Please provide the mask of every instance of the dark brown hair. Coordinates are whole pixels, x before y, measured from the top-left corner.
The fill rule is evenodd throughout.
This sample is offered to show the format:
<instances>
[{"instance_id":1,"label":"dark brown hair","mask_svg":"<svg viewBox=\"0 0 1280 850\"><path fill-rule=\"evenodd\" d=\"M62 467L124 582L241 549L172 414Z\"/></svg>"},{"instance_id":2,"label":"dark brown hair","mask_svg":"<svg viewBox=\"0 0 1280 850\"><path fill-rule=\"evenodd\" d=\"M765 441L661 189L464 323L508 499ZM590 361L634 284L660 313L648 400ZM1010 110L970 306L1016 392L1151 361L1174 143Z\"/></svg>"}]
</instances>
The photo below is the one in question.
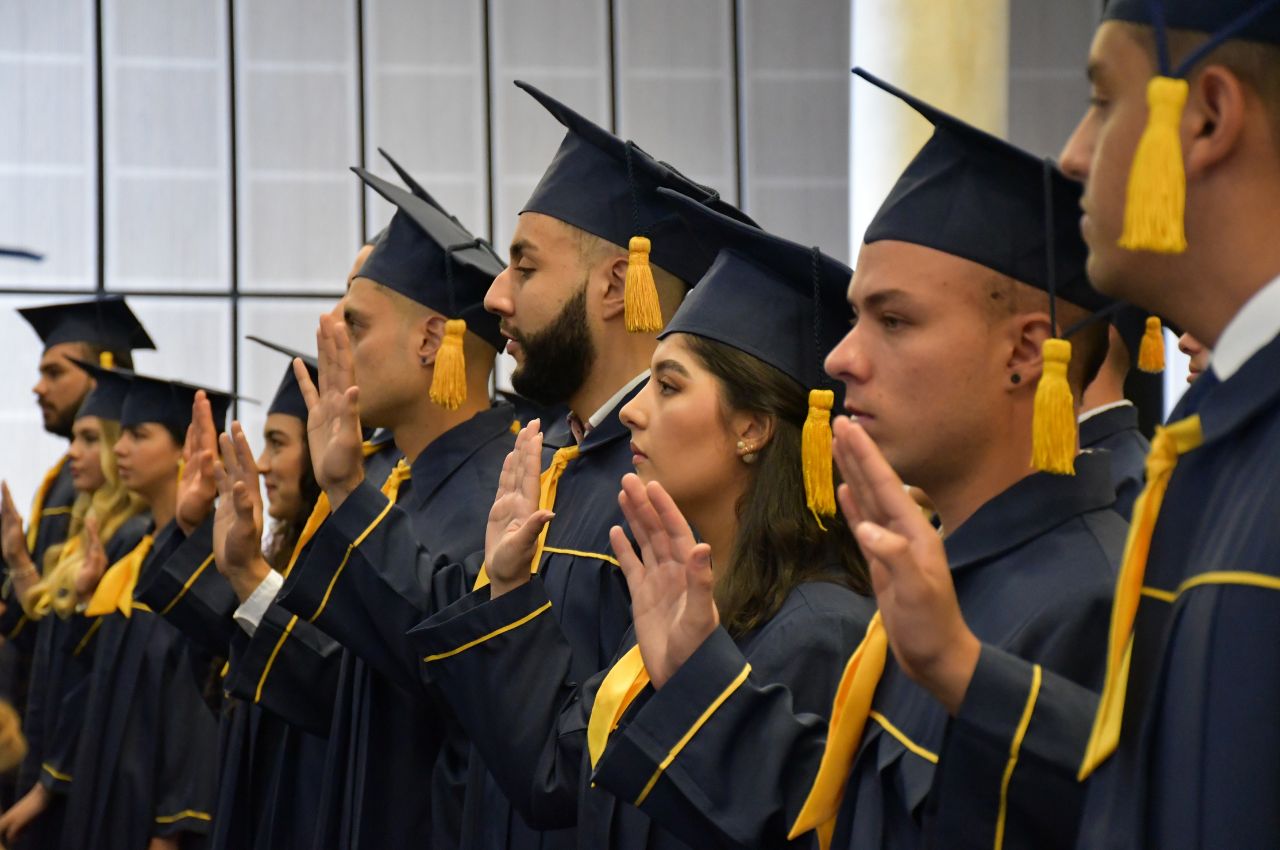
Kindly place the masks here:
<instances>
[{"instance_id":1,"label":"dark brown hair","mask_svg":"<svg viewBox=\"0 0 1280 850\"><path fill-rule=\"evenodd\" d=\"M264 556L269 565L278 572L283 572L286 568L304 528L313 511L321 490L316 480L310 459L309 444L304 424L301 449L303 459L301 480L299 485L301 498L298 509L293 516L283 520L277 520L273 526Z\"/></svg>"},{"instance_id":2,"label":"dark brown hair","mask_svg":"<svg viewBox=\"0 0 1280 850\"><path fill-rule=\"evenodd\" d=\"M866 565L843 516L825 520L825 532L806 505L801 463L801 433L808 409L808 393L797 382L769 364L729 346L702 337L686 335L687 347L718 380L724 410L758 412L774 419L772 439L760 450L746 491L737 506L738 530L727 571L717 579L715 595L723 626L734 636L753 630L775 616L791 591L802 583L821 580L841 584L863 595L870 593Z\"/></svg>"}]
</instances>

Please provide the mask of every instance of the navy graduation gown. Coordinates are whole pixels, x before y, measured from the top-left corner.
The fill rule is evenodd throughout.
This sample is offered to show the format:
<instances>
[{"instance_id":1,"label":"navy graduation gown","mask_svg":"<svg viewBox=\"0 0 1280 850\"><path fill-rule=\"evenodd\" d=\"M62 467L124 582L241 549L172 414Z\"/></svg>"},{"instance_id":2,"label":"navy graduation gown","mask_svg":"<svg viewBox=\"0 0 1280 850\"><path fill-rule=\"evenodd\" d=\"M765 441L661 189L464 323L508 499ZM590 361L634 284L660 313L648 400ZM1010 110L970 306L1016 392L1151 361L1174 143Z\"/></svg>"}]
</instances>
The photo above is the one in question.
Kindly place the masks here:
<instances>
[{"instance_id":1,"label":"navy graduation gown","mask_svg":"<svg viewBox=\"0 0 1280 850\"><path fill-rule=\"evenodd\" d=\"M350 544L372 526L373 530L392 515L405 523L407 544L433 551L482 549L484 530L502 464L514 444L510 408L498 407L477 415L433 441L413 463L410 480L401 487L397 505L391 507L369 480L325 523L302 555L283 591L234 665L230 689L295 722L315 712L297 702L317 703L317 693L300 697L299 671L322 671L336 677L328 706L327 753L317 846L327 848L426 846L445 848L458 845L467 749L459 729L433 699L416 687L405 687L335 641L328 634L327 608L344 602L348 590L329 580L359 572L363 566L347 553ZM334 543L333 532L366 499L378 503L378 512L342 543ZM328 576L318 594L307 596L310 581L323 569ZM401 590L423 596L412 571Z\"/></svg>"},{"instance_id":2,"label":"navy graduation gown","mask_svg":"<svg viewBox=\"0 0 1280 850\"><path fill-rule=\"evenodd\" d=\"M420 656L405 633L425 617L470 593L483 551L459 559L467 550L452 545L441 551L418 545L404 515L394 509L379 520L387 501L366 483L351 496L315 536L315 553L301 565L281 602L298 612L314 612L328 593L323 612L317 622L389 676L409 687L416 687L421 672ZM616 501L621 476L632 470L628 431L617 415L622 406L640 390L639 386L622 399L581 444L579 457L567 464L558 485L555 520L550 525L539 572L573 651L575 674L580 681L608 665L630 624L630 607L624 580L609 549L608 528L623 521ZM575 846L571 829L535 830L512 807L479 758L471 758L463 818L463 847L543 850ZM573 440L566 425L547 431L545 460ZM486 517L494 496L491 490L482 511ZM341 573L335 569L343 557L350 558Z\"/></svg>"},{"instance_id":3,"label":"navy graduation gown","mask_svg":"<svg viewBox=\"0 0 1280 850\"><path fill-rule=\"evenodd\" d=\"M85 671L82 665L70 664L61 648L69 626L68 622L51 612L35 624L36 641L30 685L23 726L29 749L19 773L17 787L19 795L26 794L38 781L50 794L50 804L23 834L17 846L23 850L58 850L72 761L82 722L85 693ZM130 552L140 541L150 526L150 516L142 514L127 519L104 544L108 563L112 563Z\"/></svg>"},{"instance_id":4,"label":"navy graduation gown","mask_svg":"<svg viewBox=\"0 0 1280 850\"><path fill-rule=\"evenodd\" d=\"M585 733L596 694L607 670L582 682L573 675L573 654L545 591L545 580L537 577L523 587L490 602L486 591L475 593L429 620L411 634L423 656L444 656L426 664L514 805L535 825L552 827L576 824L578 848L647 848L701 848L719 845L717 827L687 806L677 816L655 823L631 805L655 771L649 770L636 787L624 787L619 795L593 787ZM801 711L824 714L829 710L844 659L860 641L873 610L870 602L840 585L814 581L794 589L774 618L736 641L721 629L707 643L722 655L734 659L737 673L751 665L751 678L763 686L787 689ZM657 742L665 757L698 719L687 711L692 705L678 686L655 693L648 687L628 712L636 736ZM621 647L624 652L635 643L629 631ZM615 752L612 760L644 760Z\"/></svg>"},{"instance_id":5,"label":"navy graduation gown","mask_svg":"<svg viewBox=\"0 0 1280 850\"><path fill-rule=\"evenodd\" d=\"M1079 846L1093 848L1280 847L1280 726L1274 721L1280 709L1280 641L1277 637L1280 607L1280 380L1280 336L1261 349L1224 383L1208 372L1189 389L1170 421L1198 413L1204 438L1201 446L1181 456L1172 476L1154 532L1137 619L1122 729L1117 752L1087 781L1087 799ZM1065 767L1074 775L1080 761Z\"/></svg>"},{"instance_id":6,"label":"navy graduation gown","mask_svg":"<svg viewBox=\"0 0 1280 850\"><path fill-rule=\"evenodd\" d=\"M1134 502L1145 484L1145 459L1151 445L1138 428L1138 409L1130 403L1088 417L1079 425L1080 448L1087 450L1106 450L1109 454L1116 498L1113 508L1127 520L1131 516Z\"/></svg>"},{"instance_id":7,"label":"navy graduation gown","mask_svg":"<svg viewBox=\"0 0 1280 850\"><path fill-rule=\"evenodd\" d=\"M216 720L202 693L212 658L146 605L135 605L131 618L116 612L86 623L84 617L75 618L67 646L74 659L89 660L88 682L83 724L73 764L62 847L68 850L135 850L145 847L152 836L183 834L191 847L201 843L212 819L216 774ZM141 568L140 580L173 550L176 529L171 525L158 538Z\"/></svg>"},{"instance_id":8,"label":"navy graduation gown","mask_svg":"<svg viewBox=\"0 0 1280 850\"><path fill-rule=\"evenodd\" d=\"M209 847L213 850L309 850L313 840L325 748L325 742L244 701L227 696L220 712L218 736L218 787ZM225 656L239 628L232 617L239 603L230 586L217 571L212 552L212 518L201 525L140 584L135 596L160 613L190 639L216 656Z\"/></svg>"},{"instance_id":9,"label":"navy graduation gown","mask_svg":"<svg viewBox=\"0 0 1280 850\"><path fill-rule=\"evenodd\" d=\"M1091 688L1099 684L1110 598L1126 532L1124 523L1110 508L1113 495L1105 455L1079 456L1075 478L1032 474L984 505L946 540L946 551L966 622L985 643L1060 671ZM925 691L906 678L890 653L845 793L834 847L871 848L992 846L1003 772L1009 763L1009 741L1000 752L951 754L974 707L968 699L955 720ZM736 668L695 655L698 663L682 669L671 681L687 689L693 717L730 692L675 761L682 769L667 771L655 786L645 807L659 818L658 806L706 811L730 846L781 846L810 789L821 758L826 730L823 718L795 711L785 693L748 682L729 692ZM627 748L626 777L606 771L607 753L597 778L601 783L632 788L656 772L657 748L627 728L611 737L610 749ZM1033 834L1035 824L1016 819L1012 808L1006 822L1005 847L1052 847L1054 842ZM648 761L629 766L637 753L647 753ZM955 792L959 806L946 800ZM1071 799L1057 801L1069 810Z\"/></svg>"}]
</instances>

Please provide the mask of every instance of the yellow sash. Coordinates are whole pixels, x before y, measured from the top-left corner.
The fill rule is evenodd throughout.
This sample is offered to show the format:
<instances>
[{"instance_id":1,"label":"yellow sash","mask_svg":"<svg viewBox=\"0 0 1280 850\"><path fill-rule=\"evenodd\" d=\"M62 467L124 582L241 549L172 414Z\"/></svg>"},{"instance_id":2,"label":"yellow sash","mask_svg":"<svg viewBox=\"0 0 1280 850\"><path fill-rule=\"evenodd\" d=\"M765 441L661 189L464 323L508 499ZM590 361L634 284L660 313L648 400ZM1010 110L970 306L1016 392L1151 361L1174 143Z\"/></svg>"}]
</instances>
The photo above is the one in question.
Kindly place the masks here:
<instances>
[{"instance_id":1,"label":"yellow sash","mask_svg":"<svg viewBox=\"0 0 1280 850\"><path fill-rule=\"evenodd\" d=\"M591 766L595 768L607 745L608 738L629 706L649 682L650 678L643 663L638 645L632 647L609 671L596 693L588 723L587 737Z\"/></svg>"},{"instance_id":2,"label":"yellow sash","mask_svg":"<svg viewBox=\"0 0 1280 850\"><path fill-rule=\"evenodd\" d=\"M127 617L131 616L133 605L133 597L141 567L153 545L153 535L147 534L132 551L120 559L106 571L99 583L85 611L86 615L95 617L112 613L118 610Z\"/></svg>"},{"instance_id":3,"label":"yellow sash","mask_svg":"<svg viewBox=\"0 0 1280 850\"><path fill-rule=\"evenodd\" d=\"M549 467L540 475L539 510L554 510L559 481L568 464L579 456L579 447L575 445L556 450ZM550 523L546 523L542 529L538 539L531 565L531 572L537 574ZM483 564L472 590L478 590L488 585L489 579Z\"/></svg>"},{"instance_id":4,"label":"yellow sash","mask_svg":"<svg viewBox=\"0 0 1280 850\"><path fill-rule=\"evenodd\" d=\"M326 493L321 492L292 552L286 567L282 574L287 577L295 565L302 551L313 537L330 513L330 504ZM362 455L365 459L383 449L383 444L375 445L365 441L362 445ZM397 483L397 491L399 485L404 479Z\"/></svg>"},{"instance_id":5,"label":"yellow sash","mask_svg":"<svg viewBox=\"0 0 1280 850\"><path fill-rule=\"evenodd\" d=\"M1192 416L1162 428L1158 428L1146 460L1146 486L1134 504L1133 517L1117 582L1109 633L1106 674L1098 709L1079 773L1079 779L1085 779L1114 752L1119 742L1132 648L1133 629L1141 596L1152 537L1165 494L1179 457L1201 445L1203 438L1199 416Z\"/></svg>"},{"instance_id":6,"label":"yellow sash","mask_svg":"<svg viewBox=\"0 0 1280 850\"><path fill-rule=\"evenodd\" d=\"M27 532L27 549L34 554L37 541L40 522L44 511L44 504L49 492L67 461L65 454L54 466L47 471L38 489L33 501Z\"/></svg>"},{"instance_id":7,"label":"yellow sash","mask_svg":"<svg viewBox=\"0 0 1280 850\"><path fill-rule=\"evenodd\" d=\"M863 639L847 663L834 698L827 739L815 781L789 834L791 841L816 827L822 850L829 850L838 814L851 767L869 715L875 691L882 675L887 656L887 636L881 621L881 613L877 611L870 623Z\"/></svg>"}]
</instances>

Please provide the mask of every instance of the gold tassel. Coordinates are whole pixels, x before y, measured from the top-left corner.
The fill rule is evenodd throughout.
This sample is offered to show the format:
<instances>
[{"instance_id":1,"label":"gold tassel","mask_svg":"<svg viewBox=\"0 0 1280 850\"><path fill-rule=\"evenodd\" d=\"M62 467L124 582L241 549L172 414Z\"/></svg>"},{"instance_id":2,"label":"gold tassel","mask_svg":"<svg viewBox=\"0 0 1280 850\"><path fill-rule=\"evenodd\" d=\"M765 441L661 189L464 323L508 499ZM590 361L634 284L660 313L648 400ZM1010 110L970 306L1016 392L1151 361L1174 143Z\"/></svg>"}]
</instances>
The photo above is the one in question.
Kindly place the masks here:
<instances>
[{"instance_id":1,"label":"gold tassel","mask_svg":"<svg viewBox=\"0 0 1280 850\"><path fill-rule=\"evenodd\" d=\"M659 332L663 326L660 304L649 260L651 243L648 238L636 236L630 239L629 248L630 253L625 285L625 320L627 331L634 333Z\"/></svg>"},{"instance_id":2,"label":"gold tassel","mask_svg":"<svg viewBox=\"0 0 1280 850\"><path fill-rule=\"evenodd\" d=\"M102 368L109 369L113 369L115 365L115 361L114 354L110 351L102 351L99 355L99 364Z\"/></svg>"},{"instance_id":3,"label":"gold tassel","mask_svg":"<svg viewBox=\"0 0 1280 850\"><path fill-rule=\"evenodd\" d=\"M1148 122L1136 150L1129 176L1123 233L1118 245L1128 250L1175 254L1184 252L1187 247L1184 224L1186 193L1186 177L1181 148L1180 125L1189 90L1186 80L1157 76L1148 83L1147 96L1149 111Z\"/></svg>"},{"instance_id":4,"label":"gold tassel","mask_svg":"<svg viewBox=\"0 0 1280 850\"><path fill-rule=\"evenodd\" d=\"M811 390L809 396L809 411L802 430L802 466L807 506L823 529L822 518L834 516L836 511L832 467L832 431L830 421L831 412L834 402L834 393L830 390Z\"/></svg>"},{"instance_id":5,"label":"gold tassel","mask_svg":"<svg viewBox=\"0 0 1280 850\"><path fill-rule=\"evenodd\" d=\"M1165 367L1165 354L1163 332L1161 321L1157 316L1149 316L1146 321L1146 328L1140 343L1137 366L1140 371L1147 373L1161 373Z\"/></svg>"},{"instance_id":6,"label":"gold tassel","mask_svg":"<svg viewBox=\"0 0 1280 850\"><path fill-rule=\"evenodd\" d=\"M1074 462L1077 447L1076 422L1073 397L1067 377L1072 348L1068 340L1047 339L1042 347L1043 371L1035 394L1033 420L1033 448L1032 465L1038 470L1058 474L1075 475Z\"/></svg>"},{"instance_id":7,"label":"gold tassel","mask_svg":"<svg viewBox=\"0 0 1280 850\"><path fill-rule=\"evenodd\" d=\"M466 401L467 392L463 338L466 331L466 321L459 319L447 320L444 339L436 358L433 378L429 393L431 401L449 410L456 410Z\"/></svg>"}]
</instances>

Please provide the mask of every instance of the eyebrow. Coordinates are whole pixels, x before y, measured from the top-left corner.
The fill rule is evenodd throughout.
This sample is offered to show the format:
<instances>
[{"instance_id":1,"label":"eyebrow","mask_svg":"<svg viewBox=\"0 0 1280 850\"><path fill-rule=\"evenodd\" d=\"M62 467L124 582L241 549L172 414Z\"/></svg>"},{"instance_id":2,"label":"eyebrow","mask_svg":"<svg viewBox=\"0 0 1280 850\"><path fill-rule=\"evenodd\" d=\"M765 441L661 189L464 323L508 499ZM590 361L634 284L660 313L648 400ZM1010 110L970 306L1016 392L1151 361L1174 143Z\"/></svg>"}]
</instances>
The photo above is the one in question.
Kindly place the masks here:
<instances>
[{"instance_id":1,"label":"eyebrow","mask_svg":"<svg viewBox=\"0 0 1280 850\"><path fill-rule=\"evenodd\" d=\"M911 295L901 290L895 289L887 289L874 292L864 299L862 309L883 309L887 306L899 301L911 304L914 300Z\"/></svg>"},{"instance_id":2,"label":"eyebrow","mask_svg":"<svg viewBox=\"0 0 1280 850\"><path fill-rule=\"evenodd\" d=\"M665 371L671 371L686 377L690 377L690 373L683 364L671 359L668 359L658 362L654 367L654 372Z\"/></svg>"},{"instance_id":3,"label":"eyebrow","mask_svg":"<svg viewBox=\"0 0 1280 850\"><path fill-rule=\"evenodd\" d=\"M536 253L536 247L530 243L527 239L521 239L512 242L510 246L509 251L513 263L518 262L528 254L532 253Z\"/></svg>"}]
</instances>

